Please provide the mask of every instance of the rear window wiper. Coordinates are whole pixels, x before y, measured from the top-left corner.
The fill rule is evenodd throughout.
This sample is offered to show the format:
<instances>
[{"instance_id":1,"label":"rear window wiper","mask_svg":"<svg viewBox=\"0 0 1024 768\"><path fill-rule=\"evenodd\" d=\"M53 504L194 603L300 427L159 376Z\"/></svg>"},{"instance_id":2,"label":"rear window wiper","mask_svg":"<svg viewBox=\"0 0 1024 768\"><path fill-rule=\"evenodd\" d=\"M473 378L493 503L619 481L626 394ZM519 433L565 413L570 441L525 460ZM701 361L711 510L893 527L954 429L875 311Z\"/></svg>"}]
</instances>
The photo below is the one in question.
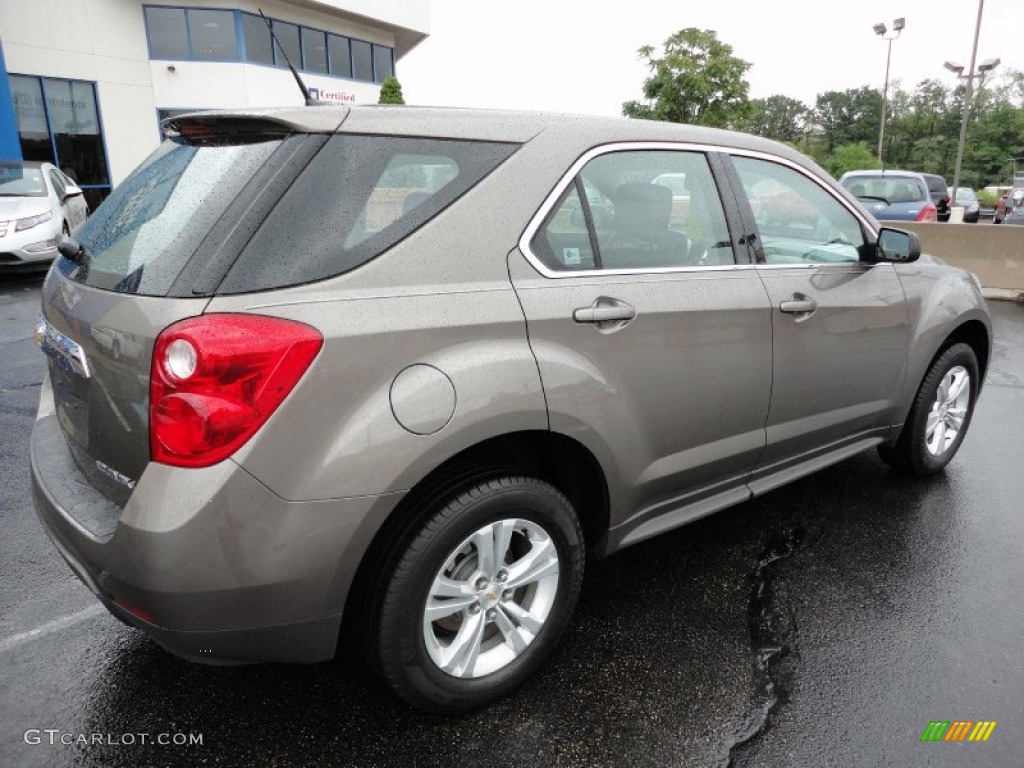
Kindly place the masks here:
<instances>
[{"instance_id":1,"label":"rear window wiper","mask_svg":"<svg viewBox=\"0 0 1024 768\"><path fill-rule=\"evenodd\" d=\"M85 245L66 235L62 234L56 238L56 245L58 252L78 266L84 266L86 262L91 258L91 254Z\"/></svg>"},{"instance_id":2,"label":"rear window wiper","mask_svg":"<svg viewBox=\"0 0 1024 768\"><path fill-rule=\"evenodd\" d=\"M856 195L857 198L861 200L875 200L883 202L887 204L891 204L887 198L881 196L869 195Z\"/></svg>"}]
</instances>

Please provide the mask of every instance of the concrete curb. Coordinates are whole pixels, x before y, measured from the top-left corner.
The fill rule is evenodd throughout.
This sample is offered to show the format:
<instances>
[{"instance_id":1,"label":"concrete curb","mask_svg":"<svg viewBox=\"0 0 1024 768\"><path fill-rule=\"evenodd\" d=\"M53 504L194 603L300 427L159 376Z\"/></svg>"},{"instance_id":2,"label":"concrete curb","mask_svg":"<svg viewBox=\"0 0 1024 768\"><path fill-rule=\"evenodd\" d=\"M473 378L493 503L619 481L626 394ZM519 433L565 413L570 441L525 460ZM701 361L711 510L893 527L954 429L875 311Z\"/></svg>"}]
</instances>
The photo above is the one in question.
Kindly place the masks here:
<instances>
[{"instance_id":1,"label":"concrete curb","mask_svg":"<svg viewBox=\"0 0 1024 768\"><path fill-rule=\"evenodd\" d=\"M1020 291L1013 289L983 288L982 293L986 300L997 300L1012 301L1018 303L1024 304L1024 291Z\"/></svg>"}]
</instances>

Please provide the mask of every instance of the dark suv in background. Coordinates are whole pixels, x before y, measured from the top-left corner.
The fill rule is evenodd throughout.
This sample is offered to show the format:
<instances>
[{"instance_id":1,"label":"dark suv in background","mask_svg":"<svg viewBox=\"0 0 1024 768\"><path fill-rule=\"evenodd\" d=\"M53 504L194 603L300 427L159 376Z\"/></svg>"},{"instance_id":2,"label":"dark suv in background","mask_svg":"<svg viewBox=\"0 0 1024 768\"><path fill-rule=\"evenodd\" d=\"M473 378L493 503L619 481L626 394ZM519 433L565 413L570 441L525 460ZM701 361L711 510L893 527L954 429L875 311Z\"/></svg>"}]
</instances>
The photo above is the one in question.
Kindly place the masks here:
<instances>
[{"instance_id":1,"label":"dark suv in background","mask_svg":"<svg viewBox=\"0 0 1024 768\"><path fill-rule=\"evenodd\" d=\"M943 222L947 222L950 217L950 200L949 188L945 179L941 176L934 174L922 173L921 175L925 180L928 190L931 199L936 208L938 221Z\"/></svg>"}]
</instances>

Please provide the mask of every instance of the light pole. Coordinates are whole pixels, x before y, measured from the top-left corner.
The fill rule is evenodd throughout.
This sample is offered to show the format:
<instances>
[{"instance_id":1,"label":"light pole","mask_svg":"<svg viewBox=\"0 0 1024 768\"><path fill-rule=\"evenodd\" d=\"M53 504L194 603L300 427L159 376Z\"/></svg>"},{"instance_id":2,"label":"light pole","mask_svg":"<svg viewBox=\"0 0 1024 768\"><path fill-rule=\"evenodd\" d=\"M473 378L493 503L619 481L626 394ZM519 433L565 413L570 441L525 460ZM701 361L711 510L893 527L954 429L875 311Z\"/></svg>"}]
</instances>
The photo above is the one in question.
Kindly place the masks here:
<instances>
[{"instance_id":1,"label":"light pole","mask_svg":"<svg viewBox=\"0 0 1024 768\"><path fill-rule=\"evenodd\" d=\"M968 74L963 74L964 66L954 62L948 61L944 63L944 67L966 81L966 86L955 167L951 205L955 205L955 199L959 188L960 176L970 109L973 96L973 83L975 78L983 79L985 75L999 65L1000 58L989 59L981 63L975 71L975 66L979 36L984 4L984 0L979 0L978 12L972 50L970 68Z\"/></svg>"},{"instance_id":2,"label":"light pole","mask_svg":"<svg viewBox=\"0 0 1024 768\"><path fill-rule=\"evenodd\" d=\"M883 109L879 134L877 154L880 162L882 160L885 125L887 117L888 91L891 57L892 41L898 38L905 25L905 18L900 17L893 21L893 32L889 33L885 23L875 24L873 28L875 33L888 42L888 47L885 80L883 92Z\"/></svg>"}]
</instances>

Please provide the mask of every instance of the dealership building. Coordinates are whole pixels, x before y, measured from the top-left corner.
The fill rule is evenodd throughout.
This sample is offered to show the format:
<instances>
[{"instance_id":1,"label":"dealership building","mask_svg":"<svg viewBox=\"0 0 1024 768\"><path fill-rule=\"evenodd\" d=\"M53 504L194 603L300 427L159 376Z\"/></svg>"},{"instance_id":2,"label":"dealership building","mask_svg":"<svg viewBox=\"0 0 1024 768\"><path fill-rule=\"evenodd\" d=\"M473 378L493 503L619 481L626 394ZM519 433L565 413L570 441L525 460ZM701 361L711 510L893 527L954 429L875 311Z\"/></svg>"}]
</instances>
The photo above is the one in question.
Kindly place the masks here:
<instances>
[{"instance_id":1,"label":"dealership building","mask_svg":"<svg viewBox=\"0 0 1024 768\"><path fill-rule=\"evenodd\" d=\"M2 0L0 14L0 159L53 161L84 188L93 207L160 143L159 120L197 109L258 107L303 104L301 93L285 63L285 55L300 72L305 83L320 101L345 104L376 103L382 81L396 71L396 62L429 34L429 0L188 0L152 4L141 0ZM274 44L260 11L270 20L278 44Z\"/></svg>"}]
</instances>

